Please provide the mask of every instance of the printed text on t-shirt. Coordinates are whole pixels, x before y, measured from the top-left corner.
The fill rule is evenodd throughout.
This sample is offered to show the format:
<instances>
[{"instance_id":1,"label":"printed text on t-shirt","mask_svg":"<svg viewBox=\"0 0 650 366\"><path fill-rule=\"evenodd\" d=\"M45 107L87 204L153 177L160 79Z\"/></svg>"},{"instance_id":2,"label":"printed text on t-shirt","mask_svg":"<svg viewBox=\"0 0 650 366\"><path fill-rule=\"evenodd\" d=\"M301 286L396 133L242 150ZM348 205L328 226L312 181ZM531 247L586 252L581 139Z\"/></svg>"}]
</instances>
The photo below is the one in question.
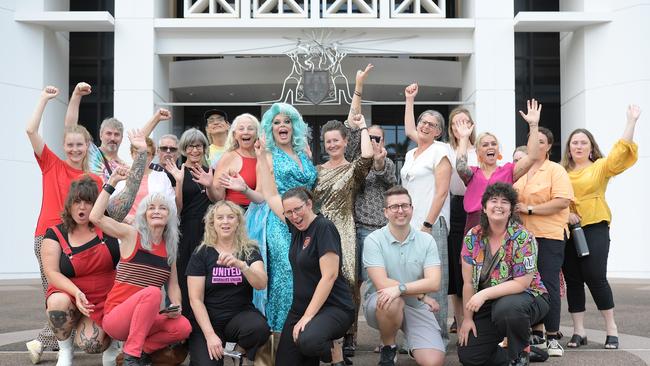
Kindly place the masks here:
<instances>
[{"instance_id":1,"label":"printed text on t-shirt","mask_svg":"<svg viewBox=\"0 0 650 366\"><path fill-rule=\"evenodd\" d=\"M222 267L214 266L212 272L212 284L226 284L230 283L236 285L240 284L242 281L242 274L240 269L233 267Z\"/></svg>"}]
</instances>

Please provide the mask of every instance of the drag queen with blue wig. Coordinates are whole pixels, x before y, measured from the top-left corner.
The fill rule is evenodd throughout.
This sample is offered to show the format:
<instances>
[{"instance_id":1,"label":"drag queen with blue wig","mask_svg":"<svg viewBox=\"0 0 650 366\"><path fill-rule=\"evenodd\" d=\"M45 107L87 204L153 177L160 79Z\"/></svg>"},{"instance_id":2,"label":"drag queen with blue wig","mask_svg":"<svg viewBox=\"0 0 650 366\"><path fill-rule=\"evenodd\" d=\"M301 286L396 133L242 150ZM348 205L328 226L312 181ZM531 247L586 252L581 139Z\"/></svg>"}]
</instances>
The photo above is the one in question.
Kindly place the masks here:
<instances>
[{"instance_id":1,"label":"drag queen with blue wig","mask_svg":"<svg viewBox=\"0 0 650 366\"><path fill-rule=\"evenodd\" d=\"M283 219L276 216L265 203L260 205L252 203L247 212L247 224L250 237L258 241L261 253L265 261L268 277L267 291L256 291L253 302L265 315L272 332L280 333L292 302L293 290L292 271L288 256L291 236ZM261 137L265 139L267 150L265 155L273 171L257 172L257 174L273 174L278 191L280 195L293 188L300 186L312 190L316 182L317 172L307 152L307 126L299 113L293 106L283 103L276 103L263 115L261 123L262 130Z\"/></svg>"}]
</instances>

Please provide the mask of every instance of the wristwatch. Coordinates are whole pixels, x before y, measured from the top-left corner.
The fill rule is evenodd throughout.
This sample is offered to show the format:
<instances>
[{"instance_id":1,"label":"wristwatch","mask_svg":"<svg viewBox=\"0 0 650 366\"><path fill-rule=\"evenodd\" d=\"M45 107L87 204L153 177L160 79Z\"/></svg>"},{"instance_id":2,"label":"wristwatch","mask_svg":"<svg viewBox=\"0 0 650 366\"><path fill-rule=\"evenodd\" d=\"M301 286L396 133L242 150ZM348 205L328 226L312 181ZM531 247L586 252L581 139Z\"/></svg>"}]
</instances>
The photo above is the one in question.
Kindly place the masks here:
<instances>
[{"instance_id":1,"label":"wristwatch","mask_svg":"<svg viewBox=\"0 0 650 366\"><path fill-rule=\"evenodd\" d=\"M434 225L426 221L424 221L422 225L426 228L431 229L433 226Z\"/></svg>"},{"instance_id":2,"label":"wristwatch","mask_svg":"<svg viewBox=\"0 0 650 366\"><path fill-rule=\"evenodd\" d=\"M528 215L532 215L533 213L533 206L529 205L527 207Z\"/></svg>"},{"instance_id":3,"label":"wristwatch","mask_svg":"<svg viewBox=\"0 0 650 366\"><path fill-rule=\"evenodd\" d=\"M398 287L399 291L400 291L400 295L403 295L407 290L407 288L405 284L401 283L400 283Z\"/></svg>"}]
</instances>

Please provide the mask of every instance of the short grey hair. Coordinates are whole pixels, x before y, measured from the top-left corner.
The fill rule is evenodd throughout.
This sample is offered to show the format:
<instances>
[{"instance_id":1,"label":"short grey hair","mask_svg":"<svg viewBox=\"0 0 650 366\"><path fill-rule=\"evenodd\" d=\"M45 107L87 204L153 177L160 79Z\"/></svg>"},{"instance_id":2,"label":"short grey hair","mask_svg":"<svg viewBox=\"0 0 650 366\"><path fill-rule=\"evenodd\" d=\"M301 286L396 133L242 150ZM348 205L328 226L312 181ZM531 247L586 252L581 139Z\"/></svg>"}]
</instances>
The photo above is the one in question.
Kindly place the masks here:
<instances>
[{"instance_id":1,"label":"short grey hair","mask_svg":"<svg viewBox=\"0 0 650 366\"><path fill-rule=\"evenodd\" d=\"M100 126L100 134L107 128L111 128L117 130L122 134L124 133L124 128L123 123L116 118L112 117L110 117L103 120Z\"/></svg>"},{"instance_id":2,"label":"short grey hair","mask_svg":"<svg viewBox=\"0 0 650 366\"><path fill-rule=\"evenodd\" d=\"M159 142L158 144L160 147L160 142L164 139L169 139L173 140L178 146L179 141L178 137L174 134L165 134L159 138Z\"/></svg>"},{"instance_id":3,"label":"short grey hair","mask_svg":"<svg viewBox=\"0 0 650 366\"><path fill-rule=\"evenodd\" d=\"M225 151L233 151L239 147L238 143L234 136L234 133L239 123L246 119L248 119L252 121L256 131L256 137L258 137L260 133L260 124L258 119L253 115L248 113L244 113L237 116L233 121L229 130L227 138L225 145Z\"/></svg>"},{"instance_id":4,"label":"short grey hair","mask_svg":"<svg viewBox=\"0 0 650 366\"><path fill-rule=\"evenodd\" d=\"M135 227L140 236L141 246L145 249L151 251L153 245L152 234L146 219L146 213L149 205L153 203L162 204L168 208L168 220L163 233L163 238L165 242L167 257L167 261L170 265L176 260L177 254L177 250L179 239L179 221L175 202L162 193L158 192L154 192L149 194L141 200L136 211L135 222Z\"/></svg>"},{"instance_id":5,"label":"short grey hair","mask_svg":"<svg viewBox=\"0 0 650 366\"><path fill-rule=\"evenodd\" d=\"M419 123L424 116L429 115L433 117L437 120L440 125L441 132L440 135L435 138L435 140L443 140L445 136L446 127L445 120L444 116L439 112L435 110L425 110L418 116L417 123Z\"/></svg>"},{"instance_id":6,"label":"short grey hair","mask_svg":"<svg viewBox=\"0 0 650 366\"><path fill-rule=\"evenodd\" d=\"M179 149L182 155L186 157L186 150L187 146L198 143L202 144L204 148L204 153L208 153L207 149L209 144L205 134L199 130L195 128L190 128L184 132L181 136L179 143Z\"/></svg>"}]
</instances>

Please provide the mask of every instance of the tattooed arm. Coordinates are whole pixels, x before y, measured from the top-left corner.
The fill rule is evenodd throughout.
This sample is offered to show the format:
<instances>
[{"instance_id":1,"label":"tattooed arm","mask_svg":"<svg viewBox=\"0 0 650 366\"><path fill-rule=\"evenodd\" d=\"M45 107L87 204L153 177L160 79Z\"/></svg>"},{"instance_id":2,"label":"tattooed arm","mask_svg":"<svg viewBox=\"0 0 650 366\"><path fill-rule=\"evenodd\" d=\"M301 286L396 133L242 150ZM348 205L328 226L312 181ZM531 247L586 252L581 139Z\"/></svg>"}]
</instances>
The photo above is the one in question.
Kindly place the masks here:
<instances>
[{"instance_id":1,"label":"tattooed arm","mask_svg":"<svg viewBox=\"0 0 650 366\"><path fill-rule=\"evenodd\" d=\"M107 209L108 215L117 221L122 222L130 210L134 202L142 180L146 166L147 152L147 148L144 135L140 131L129 132L129 139L132 145L137 148L137 154L132 166L131 171L125 185L125 188L114 196L110 198Z\"/></svg>"},{"instance_id":2,"label":"tattooed arm","mask_svg":"<svg viewBox=\"0 0 650 366\"><path fill-rule=\"evenodd\" d=\"M459 135L458 147L456 153L456 170L466 186L470 182L473 176L473 171L469 168L468 163L467 149L470 144L469 137L473 131L474 125L468 121L460 120L455 122L456 129Z\"/></svg>"}]
</instances>

